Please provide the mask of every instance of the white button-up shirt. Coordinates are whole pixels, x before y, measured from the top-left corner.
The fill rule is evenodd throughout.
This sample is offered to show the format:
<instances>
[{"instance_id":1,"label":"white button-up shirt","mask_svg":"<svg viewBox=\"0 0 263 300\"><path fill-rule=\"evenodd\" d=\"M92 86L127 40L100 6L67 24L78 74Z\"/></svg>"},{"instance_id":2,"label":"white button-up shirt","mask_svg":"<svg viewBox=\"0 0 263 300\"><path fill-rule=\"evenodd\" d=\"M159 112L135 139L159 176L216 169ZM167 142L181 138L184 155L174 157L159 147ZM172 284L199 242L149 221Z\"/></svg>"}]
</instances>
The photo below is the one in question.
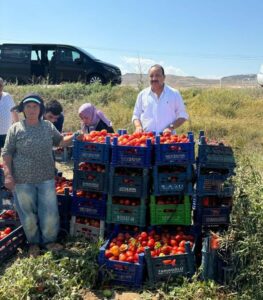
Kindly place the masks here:
<instances>
[{"instance_id":1,"label":"white button-up shirt","mask_svg":"<svg viewBox=\"0 0 263 300\"><path fill-rule=\"evenodd\" d=\"M9 128L11 127L12 123L12 115L11 110L15 105L14 101L10 94L6 93L7 92L2 92L2 96L0 96L0 135L6 135Z\"/></svg>"},{"instance_id":2,"label":"white button-up shirt","mask_svg":"<svg viewBox=\"0 0 263 300\"><path fill-rule=\"evenodd\" d=\"M151 131L155 131L157 133L161 132L171 124L175 122L179 118L188 119L188 115L186 111L184 103L179 91L176 90L166 85L165 85L162 93L159 98L151 89L151 87L146 88L140 92L137 98L133 113L132 122L136 119L140 120L142 124L143 130L147 132Z\"/></svg>"}]
</instances>

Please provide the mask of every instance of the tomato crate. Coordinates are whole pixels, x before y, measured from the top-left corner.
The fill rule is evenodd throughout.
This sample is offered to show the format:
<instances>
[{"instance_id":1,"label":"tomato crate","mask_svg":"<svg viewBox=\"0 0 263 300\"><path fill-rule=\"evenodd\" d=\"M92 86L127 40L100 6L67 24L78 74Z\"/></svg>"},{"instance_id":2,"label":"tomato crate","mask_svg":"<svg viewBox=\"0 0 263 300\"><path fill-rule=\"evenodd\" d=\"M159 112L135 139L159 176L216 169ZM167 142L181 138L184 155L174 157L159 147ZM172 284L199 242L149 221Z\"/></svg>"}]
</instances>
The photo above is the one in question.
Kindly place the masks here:
<instances>
[{"instance_id":1,"label":"tomato crate","mask_svg":"<svg viewBox=\"0 0 263 300\"><path fill-rule=\"evenodd\" d=\"M232 208L232 197L224 197L224 198L213 196L196 196L193 201L194 215L194 222L203 226L229 225L230 221L230 217Z\"/></svg>"},{"instance_id":2,"label":"tomato crate","mask_svg":"<svg viewBox=\"0 0 263 300\"><path fill-rule=\"evenodd\" d=\"M200 136L199 140L198 149L198 153L197 162L200 166L221 168L222 169L226 168L227 169L234 169L236 165L235 160L233 149L229 146L225 146L225 145L221 143L217 144L207 144L204 136Z\"/></svg>"},{"instance_id":3,"label":"tomato crate","mask_svg":"<svg viewBox=\"0 0 263 300\"><path fill-rule=\"evenodd\" d=\"M211 236L208 236L203 239L202 250L202 259L201 268L202 274L201 272L202 279L206 281L209 280L213 280L221 284L225 285L231 282L233 278L234 272L234 267L229 265L228 264L224 259L220 249L212 249L211 246Z\"/></svg>"},{"instance_id":4,"label":"tomato crate","mask_svg":"<svg viewBox=\"0 0 263 300\"><path fill-rule=\"evenodd\" d=\"M71 211L72 215L79 216L89 217L102 220L105 220L106 216L106 208L107 194L101 193L89 193L84 197L80 197L75 194L77 193L74 193L73 198L71 209Z\"/></svg>"},{"instance_id":5,"label":"tomato crate","mask_svg":"<svg viewBox=\"0 0 263 300\"><path fill-rule=\"evenodd\" d=\"M159 195L180 194L186 194L191 195L193 192L193 185L192 181L193 175L193 168L192 165L182 166L178 169L177 166L153 166L153 194L157 196Z\"/></svg>"},{"instance_id":6,"label":"tomato crate","mask_svg":"<svg viewBox=\"0 0 263 300\"><path fill-rule=\"evenodd\" d=\"M111 146L112 151L111 162L112 166L140 167L143 168L150 167L152 164L152 149L151 140L147 139L146 146L124 146L118 145L118 139L114 137L112 147Z\"/></svg>"},{"instance_id":7,"label":"tomato crate","mask_svg":"<svg viewBox=\"0 0 263 300\"><path fill-rule=\"evenodd\" d=\"M149 168L137 168L115 167L111 167L110 171L109 182L109 193L113 196L135 197L140 198L140 197L145 198L149 195Z\"/></svg>"},{"instance_id":8,"label":"tomato crate","mask_svg":"<svg viewBox=\"0 0 263 300\"><path fill-rule=\"evenodd\" d=\"M111 242L113 238L117 237L119 232L125 233L126 231L120 230L118 226L115 226L114 230L107 241L101 246L99 251L98 262L100 267L100 271L99 276L100 274L101 279L104 279L105 274L109 272L111 273L111 279L110 277L111 284L118 285L123 285L136 288L140 288L144 280L145 274L145 268L144 253L140 253L138 256L138 262L127 262L116 260L112 260L108 259L105 255L106 250L108 249Z\"/></svg>"},{"instance_id":9,"label":"tomato crate","mask_svg":"<svg viewBox=\"0 0 263 300\"><path fill-rule=\"evenodd\" d=\"M126 197L125 200L123 197L109 196L107 204L107 217L106 219L107 223L123 224L139 226L146 226L146 198L130 198Z\"/></svg>"},{"instance_id":10,"label":"tomato crate","mask_svg":"<svg viewBox=\"0 0 263 300\"><path fill-rule=\"evenodd\" d=\"M18 248L18 247L22 247L25 244L26 240L25 234L22 225L17 228L14 226L10 226L13 230L12 232L2 239L0 241L0 264L6 261L11 255L15 254ZM1 229L5 229L2 227L1 225Z\"/></svg>"},{"instance_id":11,"label":"tomato crate","mask_svg":"<svg viewBox=\"0 0 263 300\"><path fill-rule=\"evenodd\" d=\"M92 171L80 170L74 169L73 186L74 190L82 190L106 193L108 192L108 186L109 166L105 164L105 170L102 172Z\"/></svg>"},{"instance_id":12,"label":"tomato crate","mask_svg":"<svg viewBox=\"0 0 263 300\"><path fill-rule=\"evenodd\" d=\"M230 176L212 172L209 174L200 174L200 172L197 176L196 187L196 191L199 196L204 195L215 195L223 197L229 197L233 195L234 191L234 186L230 181Z\"/></svg>"},{"instance_id":13,"label":"tomato crate","mask_svg":"<svg viewBox=\"0 0 263 300\"><path fill-rule=\"evenodd\" d=\"M71 214L71 208L72 198L72 194L70 193L68 188L65 188L64 190L64 194L57 194L58 208L60 216L67 216Z\"/></svg>"},{"instance_id":14,"label":"tomato crate","mask_svg":"<svg viewBox=\"0 0 263 300\"><path fill-rule=\"evenodd\" d=\"M158 196L154 196L152 195L150 199L150 224L153 225L191 225L192 221L191 214L192 213L191 206L191 197L188 195L180 195Z\"/></svg>"},{"instance_id":15,"label":"tomato crate","mask_svg":"<svg viewBox=\"0 0 263 300\"><path fill-rule=\"evenodd\" d=\"M98 163L103 164L108 164L110 161L110 154L111 150L110 143L110 137L106 137L105 142L104 144L99 143L85 142L79 141L75 139L73 142L73 159L79 162L85 161L86 162Z\"/></svg>"},{"instance_id":16,"label":"tomato crate","mask_svg":"<svg viewBox=\"0 0 263 300\"><path fill-rule=\"evenodd\" d=\"M165 144L161 144L160 140L160 136L156 136L156 143L154 146L154 163L155 165L188 164L193 164L195 161L195 157L194 148L195 146L194 137L193 133L189 132L188 135L189 142L187 143L179 143Z\"/></svg>"},{"instance_id":17,"label":"tomato crate","mask_svg":"<svg viewBox=\"0 0 263 300\"><path fill-rule=\"evenodd\" d=\"M98 241L100 237L101 238L104 238L105 224L106 223L102 220L97 220L96 227L92 225L90 225L91 223L89 218L76 216L72 216L71 218L70 225L70 235L73 236L83 236L93 241ZM85 222L88 220L87 224Z\"/></svg>"},{"instance_id":18,"label":"tomato crate","mask_svg":"<svg viewBox=\"0 0 263 300\"><path fill-rule=\"evenodd\" d=\"M17 226L21 225L18 214L17 213L15 210L2 210L0 213L0 227L12 225L10 226Z\"/></svg>"},{"instance_id":19,"label":"tomato crate","mask_svg":"<svg viewBox=\"0 0 263 300\"><path fill-rule=\"evenodd\" d=\"M72 155L73 151L71 146L69 147L57 147L53 149L55 161L59 162L63 162L65 163L71 160L72 159Z\"/></svg>"},{"instance_id":20,"label":"tomato crate","mask_svg":"<svg viewBox=\"0 0 263 300\"><path fill-rule=\"evenodd\" d=\"M186 250L186 254L169 255L156 257L152 257L149 247L146 247L145 252L145 257L148 274L149 280L152 284L159 282L161 280L166 280L169 278L176 276L186 276L191 277L195 272L195 255L193 251L191 251L188 241L185 245Z\"/></svg>"}]
</instances>

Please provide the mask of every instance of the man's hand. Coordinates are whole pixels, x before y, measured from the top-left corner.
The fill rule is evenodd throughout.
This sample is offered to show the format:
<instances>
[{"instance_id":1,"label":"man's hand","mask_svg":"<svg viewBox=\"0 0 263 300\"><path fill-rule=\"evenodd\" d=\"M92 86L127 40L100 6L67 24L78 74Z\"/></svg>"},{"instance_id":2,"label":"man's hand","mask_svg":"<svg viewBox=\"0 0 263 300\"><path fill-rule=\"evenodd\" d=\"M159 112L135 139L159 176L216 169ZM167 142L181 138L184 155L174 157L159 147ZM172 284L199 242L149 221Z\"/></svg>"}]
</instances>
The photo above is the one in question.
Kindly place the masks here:
<instances>
[{"instance_id":1,"label":"man's hand","mask_svg":"<svg viewBox=\"0 0 263 300\"><path fill-rule=\"evenodd\" d=\"M140 133L144 131L143 130L142 126L136 126L135 131L136 133Z\"/></svg>"},{"instance_id":2,"label":"man's hand","mask_svg":"<svg viewBox=\"0 0 263 300\"><path fill-rule=\"evenodd\" d=\"M7 189L11 191L13 190L15 186L15 182L13 177L12 175L8 175L4 177L6 178L5 179L4 184Z\"/></svg>"}]
</instances>

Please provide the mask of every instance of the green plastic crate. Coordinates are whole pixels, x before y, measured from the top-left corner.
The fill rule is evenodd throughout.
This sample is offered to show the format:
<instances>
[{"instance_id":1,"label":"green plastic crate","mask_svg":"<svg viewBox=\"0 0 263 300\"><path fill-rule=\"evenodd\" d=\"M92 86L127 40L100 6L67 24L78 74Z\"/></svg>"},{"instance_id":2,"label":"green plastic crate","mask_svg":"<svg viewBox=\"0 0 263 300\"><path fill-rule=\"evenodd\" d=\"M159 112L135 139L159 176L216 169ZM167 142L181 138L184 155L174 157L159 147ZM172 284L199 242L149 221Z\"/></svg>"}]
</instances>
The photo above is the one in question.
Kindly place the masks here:
<instances>
[{"instance_id":1,"label":"green plastic crate","mask_svg":"<svg viewBox=\"0 0 263 300\"><path fill-rule=\"evenodd\" d=\"M183 198L183 204L156 204L156 196L151 196L150 201L150 224L153 225L191 225L192 221L191 214L191 203L190 196L188 195L184 195Z\"/></svg>"}]
</instances>

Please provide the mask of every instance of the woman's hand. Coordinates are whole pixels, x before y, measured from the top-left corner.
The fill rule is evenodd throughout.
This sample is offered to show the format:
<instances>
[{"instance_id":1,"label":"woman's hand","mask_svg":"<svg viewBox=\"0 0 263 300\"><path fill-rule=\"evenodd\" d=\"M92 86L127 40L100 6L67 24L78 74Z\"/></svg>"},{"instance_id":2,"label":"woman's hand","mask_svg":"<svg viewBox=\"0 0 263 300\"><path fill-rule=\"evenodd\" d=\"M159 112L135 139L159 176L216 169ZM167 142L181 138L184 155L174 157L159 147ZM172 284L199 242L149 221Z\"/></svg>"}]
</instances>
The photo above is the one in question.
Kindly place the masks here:
<instances>
[{"instance_id":1,"label":"woman's hand","mask_svg":"<svg viewBox=\"0 0 263 300\"><path fill-rule=\"evenodd\" d=\"M5 176L4 184L7 189L11 191L13 190L15 186L15 182L13 177L12 175L9 175Z\"/></svg>"}]
</instances>

